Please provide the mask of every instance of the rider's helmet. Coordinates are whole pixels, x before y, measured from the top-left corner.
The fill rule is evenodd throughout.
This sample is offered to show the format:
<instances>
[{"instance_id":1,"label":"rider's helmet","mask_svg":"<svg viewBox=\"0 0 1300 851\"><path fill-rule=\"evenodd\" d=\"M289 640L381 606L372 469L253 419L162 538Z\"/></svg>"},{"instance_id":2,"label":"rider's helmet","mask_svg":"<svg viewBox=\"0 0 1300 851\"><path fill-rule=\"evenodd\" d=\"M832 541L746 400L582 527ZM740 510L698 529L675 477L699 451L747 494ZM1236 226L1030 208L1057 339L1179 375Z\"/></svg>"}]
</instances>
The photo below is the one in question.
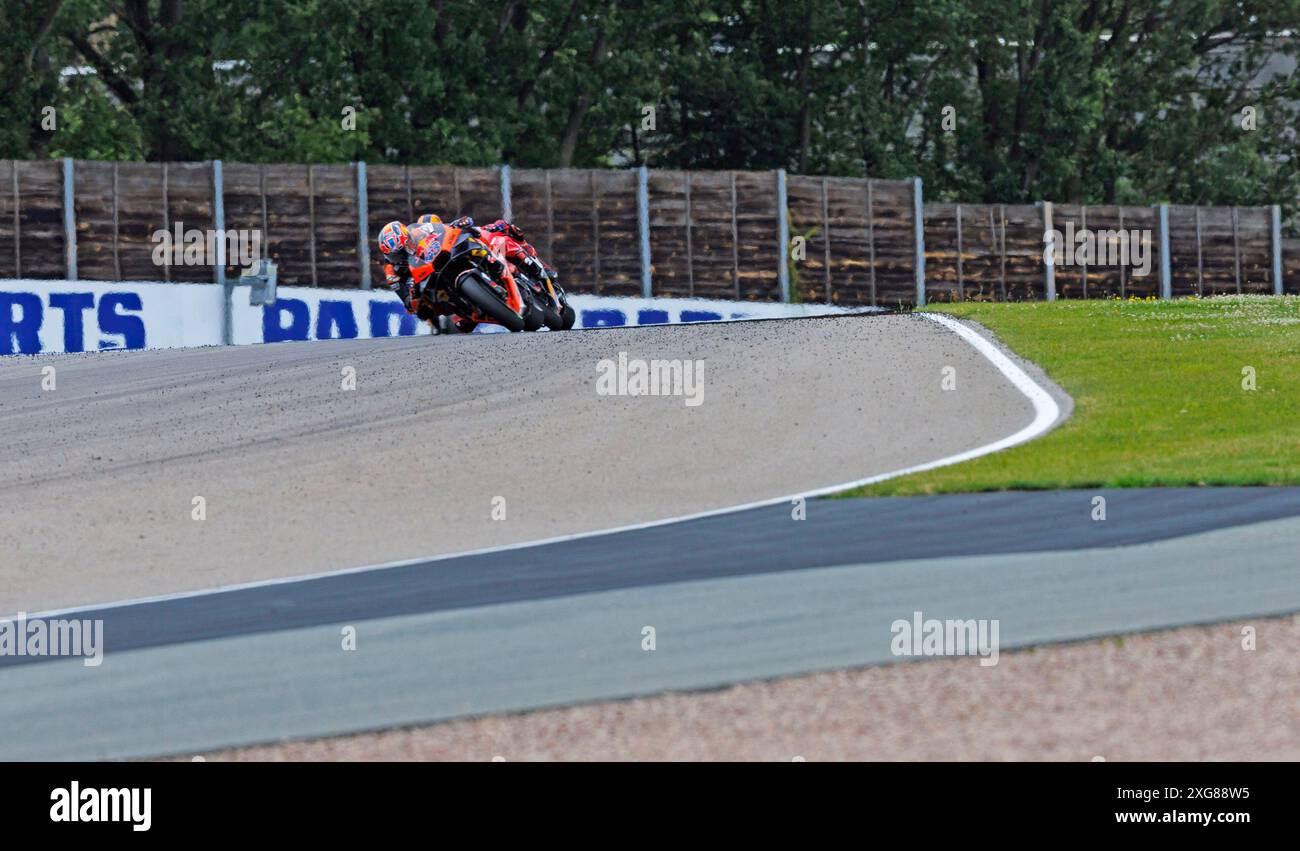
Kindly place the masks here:
<instances>
[{"instance_id":1,"label":"rider's helmet","mask_svg":"<svg viewBox=\"0 0 1300 851\"><path fill-rule=\"evenodd\" d=\"M384 226L379 235L378 242L380 251L385 254L391 254L407 246L411 237L409 229L399 221L392 221Z\"/></svg>"},{"instance_id":2,"label":"rider's helmet","mask_svg":"<svg viewBox=\"0 0 1300 851\"><path fill-rule=\"evenodd\" d=\"M522 231L516 226L504 219L499 219L482 229L497 233L503 233L514 238L519 239L522 235Z\"/></svg>"},{"instance_id":3,"label":"rider's helmet","mask_svg":"<svg viewBox=\"0 0 1300 851\"><path fill-rule=\"evenodd\" d=\"M417 219L417 224L441 224L442 220L440 217L434 214L423 214Z\"/></svg>"}]
</instances>

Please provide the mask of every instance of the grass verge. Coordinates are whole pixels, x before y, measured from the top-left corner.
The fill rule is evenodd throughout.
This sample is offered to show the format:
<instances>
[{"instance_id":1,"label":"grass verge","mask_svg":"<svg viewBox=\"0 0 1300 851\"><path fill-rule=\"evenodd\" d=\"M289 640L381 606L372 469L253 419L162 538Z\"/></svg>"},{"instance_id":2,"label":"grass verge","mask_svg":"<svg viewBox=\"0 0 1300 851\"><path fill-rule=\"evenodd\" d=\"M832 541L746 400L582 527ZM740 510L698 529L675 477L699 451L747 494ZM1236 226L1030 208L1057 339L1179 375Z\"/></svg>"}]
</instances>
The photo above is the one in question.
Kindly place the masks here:
<instances>
[{"instance_id":1,"label":"grass verge","mask_svg":"<svg viewBox=\"0 0 1300 851\"><path fill-rule=\"evenodd\" d=\"M1019 489L1211 485L1300 485L1300 297L1235 296L1167 301L1073 301L1010 303L960 303L927 308L981 323L1018 354L1040 365L1076 401L1073 418L1046 436L1017 447L957 465L890 480L845 492L844 496L901 495Z\"/></svg>"}]
</instances>

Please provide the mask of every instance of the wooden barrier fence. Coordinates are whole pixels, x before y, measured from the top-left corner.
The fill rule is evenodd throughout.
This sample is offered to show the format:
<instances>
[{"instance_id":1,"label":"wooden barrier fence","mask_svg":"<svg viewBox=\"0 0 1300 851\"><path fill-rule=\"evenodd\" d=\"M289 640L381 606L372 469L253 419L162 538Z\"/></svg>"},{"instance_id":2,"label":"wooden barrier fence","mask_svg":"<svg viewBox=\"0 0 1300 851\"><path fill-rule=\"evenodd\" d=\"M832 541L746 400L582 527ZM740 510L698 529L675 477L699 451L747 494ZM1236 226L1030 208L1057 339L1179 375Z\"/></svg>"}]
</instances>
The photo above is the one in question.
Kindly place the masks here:
<instances>
[{"instance_id":1,"label":"wooden barrier fence","mask_svg":"<svg viewBox=\"0 0 1300 851\"><path fill-rule=\"evenodd\" d=\"M434 211L448 220L464 213L486 222L505 214L519 225L572 291L616 295L646 295L904 305L924 300L1006 300L1300 291L1300 241L1279 239L1277 207L1245 207L920 204L920 181L801 176L772 172L695 172L664 170L560 170L374 165L313 165L0 160L0 277L224 282L240 274L234 257L223 267L158 262L156 231L256 231L283 284L367 288L383 274L371 242L384 223ZM1134 265L1081 256L1070 262L1044 263L1045 230L1069 234L1111 232L1098 246L1115 248L1120 232L1136 232L1150 264L1149 274L1137 275Z\"/></svg>"}]
</instances>

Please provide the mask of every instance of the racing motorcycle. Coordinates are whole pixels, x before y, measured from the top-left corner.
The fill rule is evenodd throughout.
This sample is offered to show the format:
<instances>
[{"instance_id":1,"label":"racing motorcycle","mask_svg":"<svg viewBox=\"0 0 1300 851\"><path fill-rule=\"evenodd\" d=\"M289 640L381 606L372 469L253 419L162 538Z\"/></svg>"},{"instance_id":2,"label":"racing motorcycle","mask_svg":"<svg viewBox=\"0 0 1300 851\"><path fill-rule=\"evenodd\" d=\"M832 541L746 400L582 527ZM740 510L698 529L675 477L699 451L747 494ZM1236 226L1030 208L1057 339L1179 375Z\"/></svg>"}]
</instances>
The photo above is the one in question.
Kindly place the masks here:
<instances>
[{"instance_id":1,"label":"racing motorcycle","mask_svg":"<svg viewBox=\"0 0 1300 851\"><path fill-rule=\"evenodd\" d=\"M566 293L558 284L558 275L552 270L543 270L544 284L537 283L530 274L524 273L525 281L536 289L541 289L541 297L536 299L542 305L544 323L550 330L569 330L576 324L576 311L568 302Z\"/></svg>"},{"instance_id":2,"label":"racing motorcycle","mask_svg":"<svg viewBox=\"0 0 1300 851\"><path fill-rule=\"evenodd\" d=\"M520 285L508 264L470 229L448 225L444 229L438 250L432 261L411 269L412 278L421 288L421 316L438 315L456 315L458 330L469 331L482 322L498 324L512 332L538 330L545 320L544 310L529 287ZM499 262L502 272L494 278L491 269Z\"/></svg>"},{"instance_id":3,"label":"racing motorcycle","mask_svg":"<svg viewBox=\"0 0 1300 851\"><path fill-rule=\"evenodd\" d=\"M507 265L514 279L541 309L544 324L551 330L569 330L576 324L576 311L569 303L565 291L558 285L558 274L544 265L530 244L517 240L507 233L484 231L483 239Z\"/></svg>"}]
</instances>

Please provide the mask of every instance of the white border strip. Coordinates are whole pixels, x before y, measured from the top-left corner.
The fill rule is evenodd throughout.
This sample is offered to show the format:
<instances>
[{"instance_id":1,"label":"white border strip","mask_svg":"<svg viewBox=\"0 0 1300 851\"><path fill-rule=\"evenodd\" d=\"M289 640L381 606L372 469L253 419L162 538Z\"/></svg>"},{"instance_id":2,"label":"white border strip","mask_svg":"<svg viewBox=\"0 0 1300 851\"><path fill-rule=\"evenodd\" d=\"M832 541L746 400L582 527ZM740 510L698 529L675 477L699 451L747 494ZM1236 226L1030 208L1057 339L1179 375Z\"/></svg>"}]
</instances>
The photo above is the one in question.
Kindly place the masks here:
<instances>
[{"instance_id":1,"label":"white border strip","mask_svg":"<svg viewBox=\"0 0 1300 851\"><path fill-rule=\"evenodd\" d=\"M229 592L284 585L452 559L528 548L652 528L791 502L795 499L817 497L901 476L955 464L999 451L1036 438L1051 428L1060 416L1060 409L1053 397L992 343L952 317L940 314L914 313L919 316L944 326L964 339L989 360L1032 403L1035 414L1031 423L1013 434L988 444L930 462L851 481L778 497L669 518L492 547L409 559L305 575L220 586L212 588L54 610L26 615L29 620L178 600Z\"/></svg>"}]
</instances>

